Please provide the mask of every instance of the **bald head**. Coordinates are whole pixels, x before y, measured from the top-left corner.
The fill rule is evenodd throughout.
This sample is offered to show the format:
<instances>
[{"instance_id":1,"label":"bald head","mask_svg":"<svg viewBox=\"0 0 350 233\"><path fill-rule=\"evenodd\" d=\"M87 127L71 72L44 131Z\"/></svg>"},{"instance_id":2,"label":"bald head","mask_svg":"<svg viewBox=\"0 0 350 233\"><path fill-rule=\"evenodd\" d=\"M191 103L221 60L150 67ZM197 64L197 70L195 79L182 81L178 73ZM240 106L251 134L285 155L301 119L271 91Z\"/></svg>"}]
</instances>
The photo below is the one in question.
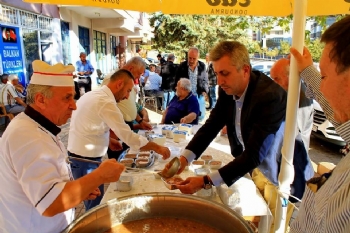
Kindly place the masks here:
<instances>
[{"instance_id":1,"label":"bald head","mask_svg":"<svg viewBox=\"0 0 350 233\"><path fill-rule=\"evenodd\" d=\"M288 90L289 78L289 74L290 60L288 59L284 59L284 58L275 62L270 71L270 77L284 89L287 91Z\"/></svg>"}]
</instances>

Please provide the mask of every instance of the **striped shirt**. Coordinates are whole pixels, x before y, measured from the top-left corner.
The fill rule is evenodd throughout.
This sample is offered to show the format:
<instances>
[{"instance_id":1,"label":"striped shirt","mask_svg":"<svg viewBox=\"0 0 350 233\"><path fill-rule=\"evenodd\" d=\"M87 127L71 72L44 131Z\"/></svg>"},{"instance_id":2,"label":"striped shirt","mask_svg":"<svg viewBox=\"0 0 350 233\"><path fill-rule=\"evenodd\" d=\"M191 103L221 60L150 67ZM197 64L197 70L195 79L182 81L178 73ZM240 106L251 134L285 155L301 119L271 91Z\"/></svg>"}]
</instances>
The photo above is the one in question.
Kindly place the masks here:
<instances>
[{"instance_id":1,"label":"striped shirt","mask_svg":"<svg viewBox=\"0 0 350 233\"><path fill-rule=\"evenodd\" d=\"M197 65L193 71L192 71L190 67L188 65L188 70L189 78L191 82L192 89L192 93L196 94L197 92L198 70L198 62Z\"/></svg>"},{"instance_id":2,"label":"striped shirt","mask_svg":"<svg viewBox=\"0 0 350 233\"><path fill-rule=\"evenodd\" d=\"M15 88L12 84L8 83L6 84L1 84L0 87L0 104L2 104L6 106L9 105L11 106L16 104L16 100L13 98L19 97Z\"/></svg>"},{"instance_id":3,"label":"striped shirt","mask_svg":"<svg viewBox=\"0 0 350 233\"><path fill-rule=\"evenodd\" d=\"M304 194L297 218L292 222L290 233L350 233L350 154L347 154L337 165L329 179L325 182L323 186L314 193L307 187ZM333 111L328 103L321 93L320 91L321 75L312 65L301 72L301 76L312 91L315 98L321 106L327 118L334 126L338 134L348 143L350 142L350 120L342 124L337 123L334 119Z\"/></svg>"}]
</instances>

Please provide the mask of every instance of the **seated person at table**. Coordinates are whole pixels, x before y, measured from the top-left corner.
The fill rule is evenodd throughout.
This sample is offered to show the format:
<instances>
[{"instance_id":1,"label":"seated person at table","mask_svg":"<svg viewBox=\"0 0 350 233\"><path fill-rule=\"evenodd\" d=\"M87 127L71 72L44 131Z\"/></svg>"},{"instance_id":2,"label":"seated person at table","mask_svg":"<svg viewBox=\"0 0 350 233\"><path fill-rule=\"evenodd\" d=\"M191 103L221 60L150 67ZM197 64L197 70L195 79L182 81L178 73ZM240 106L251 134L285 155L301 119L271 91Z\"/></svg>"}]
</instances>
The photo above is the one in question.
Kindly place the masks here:
<instances>
[{"instance_id":1,"label":"seated person at table","mask_svg":"<svg viewBox=\"0 0 350 233\"><path fill-rule=\"evenodd\" d=\"M0 79L1 79L0 86L0 104L4 104L7 113L11 113L15 115L16 115L24 111L27 105L26 104L18 94L15 88L12 84L8 83L8 79L9 75L7 74L3 74Z\"/></svg>"},{"instance_id":2,"label":"seated person at table","mask_svg":"<svg viewBox=\"0 0 350 233\"><path fill-rule=\"evenodd\" d=\"M156 65L152 64L151 63L150 68L149 76L144 79L145 84L144 88L145 92L145 96L154 97L158 97L156 98L158 109L159 110L161 110L162 105L162 101L163 93L160 89L162 82L162 77L158 74L160 74L161 68L160 66L156 67Z\"/></svg>"},{"instance_id":3,"label":"seated person at table","mask_svg":"<svg viewBox=\"0 0 350 233\"><path fill-rule=\"evenodd\" d=\"M191 81L185 78L181 78L178 82L176 88L176 94L171 101L168 106L163 115L161 123L164 124L181 123L194 124L198 124L199 109L199 105L198 101L196 97L192 92Z\"/></svg>"},{"instance_id":4,"label":"seated person at table","mask_svg":"<svg viewBox=\"0 0 350 233\"><path fill-rule=\"evenodd\" d=\"M149 123L150 123L149 116L147 111L146 108L145 108L141 105L136 102L137 113L140 118L141 119L146 122ZM133 122L133 128L134 132L136 132L140 129L143 129L141 125L136 121L136 118Z\"/></svg>"},{"instance_id":5,"label":"seated person at table","mask_svg":"<svg viewBox=\"0 0 350 233\"><path fill-rule=\"evenodd\" d=\"M19 82L19 79L17 75L15 74L10 74L8 78L12 85L14 86L17 93L19 97L23 99L25 97L24 94L25 89L23 85Z\"/></svg>"}]
</instances>

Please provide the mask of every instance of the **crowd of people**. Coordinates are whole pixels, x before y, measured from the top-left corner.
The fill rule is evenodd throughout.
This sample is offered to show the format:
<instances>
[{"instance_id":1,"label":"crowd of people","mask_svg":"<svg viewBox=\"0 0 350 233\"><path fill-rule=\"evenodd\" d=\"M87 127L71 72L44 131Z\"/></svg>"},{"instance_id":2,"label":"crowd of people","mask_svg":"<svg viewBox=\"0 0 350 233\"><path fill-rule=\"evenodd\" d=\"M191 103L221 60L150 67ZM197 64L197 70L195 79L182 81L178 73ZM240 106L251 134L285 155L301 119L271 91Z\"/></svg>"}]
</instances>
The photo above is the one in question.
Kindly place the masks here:
<instances>
[{"instance_id":1,"label":"crowd of people","mask_svg":"<svg viewBox=\"0 0 350 233\"><path fill-rule=\"evenodd\" d=\"M179 64L175 64L175 54L168 54L166 61L159 53L157 57L160 63L148 65L150 68L142 76L140 82L144 89L144 96L155 97L157 101L158 110L162 111L164 114L172 101L176 99L176 95L178 86L178 82L182 77L190 80L191 93L196 97L200 110L197 114L198 120L201 121L205 118L206 110L210 110L214 108L216 103L217 84L217 80L210 61L209 60L209 56L206 56L206 61L205 63L199 60L200 52L196 47L190 47L187 54L187 59ZM206 107L206 99L209 103L209 107ZM175 123L180 123L180 121L176 119ZM182 111L180 108L178 112Z\"/></svg>"},{"instance_id":2,"label":"crowd of people","mask_svg":"<svg viewBox=\"0 0 350 233\"><path fill-rule=\"evenodd\" d=\"M20 94L23 90L15 78L11 78L12 84L8 83L8 75L1 75L1 100L8 111L18 115L9 124L0 140L0 166L2 173L0 177L0 231L5 233L20 232L60 232L74 220L74 207L83 201L87 210L99 204L104 192L102 184L117 181L126 167L117 162L113 153L129 147L136 150L153 150L166 159L170 156L170 149L152 142L132 130L150 129L148 115L136 102L137 89L135 85L145 73L146 65L141 57L137 56L130 59L118 70L108 75L100 88L90 91L86 84L90 82L93 68L81 53L77 66L57 64L52 66L38 60L33 62L33 73L26 91L25 102ZM188 144L180 157L179 175L193 160L198 159L222 128L226 127L233 160L218 170L205 176L189 177L175 186L183 193L189 194L223 184L230 186L249 172L255 184L267 202L271 212L275 214L282 145L284 132L288 84L289 59L276 62L271 71L271 78L260 72L252 70L247 48L238 41L222 41L213 47L208 55L208 64L199 61L199 51L195 47L188 49L188 60L175 67L172 61L161 61L160 70L150 71L146 83L153 75L167 98L162 123L177 122L196 124L202 115L203 99L211 97L212 110L209 117ZM312 113L310 98L314 98L320 103L327 117L344 140L350 143L350 101L346 97L350 95L350 46L350 15L328 27L320 40L325 43L320 63L320 74L313 65L312 58L306 47L301 54L293 47L290 52L296 60L302 83L299 105L294 154L294 180L291 186L291 195L303 199L297 217L290 226L290 233L350 233L350 155L346 155L332 171L319 177L312 178L314 173L308 155L308 151ZM67 150L59 138L60 126L66 123L71 118ZM213 96L215 83L208 80L209 72L220 87L219 98ZM293 208L289 203L286 225L289 221ZM74 84L73 75L77 71L78 84ZM76 86L79 90L80 98L75 100ZM106 153L113 159L101 160ZM288 202L297 201L291 197Z\"/></svg>"}]
</instances>

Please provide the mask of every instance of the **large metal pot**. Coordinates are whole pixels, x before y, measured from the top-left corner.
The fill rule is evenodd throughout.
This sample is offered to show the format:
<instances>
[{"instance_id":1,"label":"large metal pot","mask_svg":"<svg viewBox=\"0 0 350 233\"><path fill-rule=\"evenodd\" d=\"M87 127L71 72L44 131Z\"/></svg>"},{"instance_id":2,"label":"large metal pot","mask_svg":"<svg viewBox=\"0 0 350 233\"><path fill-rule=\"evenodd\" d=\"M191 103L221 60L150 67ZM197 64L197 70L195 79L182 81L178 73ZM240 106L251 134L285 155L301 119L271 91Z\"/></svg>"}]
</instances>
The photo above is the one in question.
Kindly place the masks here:
<instances>
[{"instance_id":1,"label":"large metal pot","mask_svg":"<svg viewBox=\"0 0 350 233\"><path fill-rule=\"evenodd\" d=\"M112 200L106 203L96 207L77 219L65 229L62 233L101 233L122 222L128 222L141 219L156 217L173 217L189 219L204 223L224 233L255 233L244 219L231 209L218 203L195 196L169 193L145 193L147 194L134 195Z\"/></svg>"}]
</instances>

